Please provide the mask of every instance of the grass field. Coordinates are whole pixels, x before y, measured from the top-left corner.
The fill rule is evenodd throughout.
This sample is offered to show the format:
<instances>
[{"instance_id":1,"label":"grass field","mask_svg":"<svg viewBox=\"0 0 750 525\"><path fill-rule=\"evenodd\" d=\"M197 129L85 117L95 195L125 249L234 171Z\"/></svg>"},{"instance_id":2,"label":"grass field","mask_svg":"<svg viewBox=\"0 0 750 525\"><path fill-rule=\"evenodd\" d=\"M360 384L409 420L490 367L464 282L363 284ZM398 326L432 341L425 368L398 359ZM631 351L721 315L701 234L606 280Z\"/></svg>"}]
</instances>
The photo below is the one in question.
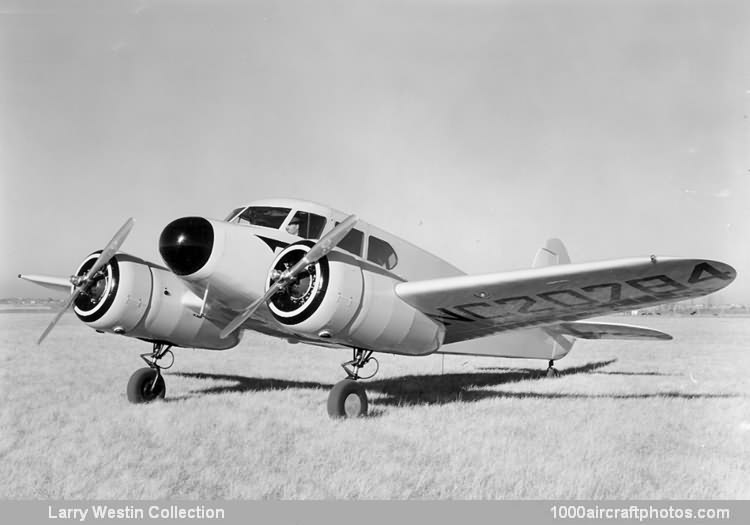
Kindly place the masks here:
<instances>
[{"instance_id":1,"label":"grass field","mask_svg":"<svg viewBox=\"0 0 750 525\"><path fill-rule=\"evenodd\" d=\"M121 337L98 335L68 314L40 348L34 343L51 316L31 313L0 314L0 387L3 401L0 413L0 498L51 498L362 499L675 498L750 499L750 318L639 318L636 322L674 334L674 342L579 341L569 356L557 363L564 376L546 380L543 361L431 356L420 358L380 356L381 372L367 383L372 417L334 422L326 414L327 389L344 376L338 364L350 357L350 352L295 345L248 333L240 346L225 353L178 349L176 365L166 373L167 400L153 405L131 405L124 394L128 378L142 363L137 354L151 350L147 344Z\"/></svg>"}]
</instances>

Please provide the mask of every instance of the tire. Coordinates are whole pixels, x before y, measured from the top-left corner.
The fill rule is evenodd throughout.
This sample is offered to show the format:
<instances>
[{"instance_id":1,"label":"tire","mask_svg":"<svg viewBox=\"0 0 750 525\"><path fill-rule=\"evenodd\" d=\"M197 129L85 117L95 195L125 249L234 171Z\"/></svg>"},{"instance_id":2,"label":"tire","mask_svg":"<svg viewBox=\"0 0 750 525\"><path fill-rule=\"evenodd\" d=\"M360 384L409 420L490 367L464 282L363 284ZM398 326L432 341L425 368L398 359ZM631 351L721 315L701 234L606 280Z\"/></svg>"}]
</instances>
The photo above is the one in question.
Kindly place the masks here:
<instances>
[{"instance_id":1,"label":"tire","mask_svg":"<svg viewBox=\"0 0 750 525\"><path fill-rule=\"evenodd\" d=\"M334 385L329 394L327 408L329 416L335 419L341 418L362 417L367 416L368 404L367 396L363 386L355 381L350 379L346 379Z\"/></svg>"},{"instance_id":2,"label":"tire","mask_svg":"<svg viewBox=\"0 0 750 525\"><path fill-rule=\"evenodd\" d=\"M164 378L159 374L157 370L150 368L141 368L132 375L127 386L127 396L129 401L136 404L149 403L158 399L164 399L166 391ZM155 386L154 379L158 375Z\"/></svg>"}]
</instances>

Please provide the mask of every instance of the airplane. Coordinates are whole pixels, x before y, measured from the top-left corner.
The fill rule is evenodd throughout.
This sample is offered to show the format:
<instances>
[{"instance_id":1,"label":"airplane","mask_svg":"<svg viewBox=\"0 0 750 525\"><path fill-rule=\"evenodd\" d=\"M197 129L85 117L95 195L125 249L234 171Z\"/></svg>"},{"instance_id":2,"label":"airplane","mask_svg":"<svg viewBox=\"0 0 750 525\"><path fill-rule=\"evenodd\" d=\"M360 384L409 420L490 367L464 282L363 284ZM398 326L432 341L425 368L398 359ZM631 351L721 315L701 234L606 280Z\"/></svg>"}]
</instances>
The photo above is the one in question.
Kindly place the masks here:
<instances>
[{"instance_id":1,"label":"airplane","mask_svg":"<svg viewBox=\"0 0 750 525\"><path fill-rule=\"evenodd\" d=\"M440 353L548 360L547 376L559 375L553 364L569 354L576 339L671 340L671 336L655 329L585 320L593 317L702 296L724 288L736 278L736 270L726 263L704 259L649 256L573 264L562 241L552 238L539 251L528 269L470 276L435 255L351 215L317 203L296 199L263 199L232 210L223 221L190 215L170 222L159 235L159 250L164 266L118 251L135 223L130 217L103 250L87 255L70 278L19 274L20 278L71 294L38 340L40 345L71 305L78 319L98 332L122 335L150 343L153 351L140 355L148 366L135 371L127 384L127 398L134 403L145 403L165 398L166 387L162 371L174 364L173 348L229 349L237 346L246 329L298 343L352 349L352 359L342 364L346 377L330 389L326 409L332 418L366 416L369 402L361 380L372 378L380 368L374 353L419 356ZM488 337L492 345L471 346L477 339Z\"/></svg>"}]
</instances>

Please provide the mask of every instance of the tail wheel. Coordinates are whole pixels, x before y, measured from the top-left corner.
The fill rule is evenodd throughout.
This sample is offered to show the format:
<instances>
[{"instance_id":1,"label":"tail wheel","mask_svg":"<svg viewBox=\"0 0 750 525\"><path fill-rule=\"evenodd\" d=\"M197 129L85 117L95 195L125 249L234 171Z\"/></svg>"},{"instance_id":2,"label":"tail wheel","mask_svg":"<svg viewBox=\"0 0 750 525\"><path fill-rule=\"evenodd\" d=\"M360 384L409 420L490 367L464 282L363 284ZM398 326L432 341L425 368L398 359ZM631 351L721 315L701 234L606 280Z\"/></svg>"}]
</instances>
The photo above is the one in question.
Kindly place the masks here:
<instances>
[{"instance_id":1,"label":"tail wheel","mask_svg":"<svg viewBox=\"0 0 750 525\"><path fill-rule=\"evenodd\" d=\"M165 397L166 387L164 379L158 369L150 368L142 368L136 371L131 377L127 386L127 395L129 402L138 404L143 403L148 403Z\"/></svg>"},{"instance_id":2,"label":"tail wheel","mask_svg":"<svg viewBox=\"0 0 750 525\"><path fill-rule=\"evenodd\" d=\"M346 379L334 385L330 392L327 405L328 415L333 418L345 418L367 416L368 404L367 396L363 386L352 379Z\"/></svg>"}]
</instances>

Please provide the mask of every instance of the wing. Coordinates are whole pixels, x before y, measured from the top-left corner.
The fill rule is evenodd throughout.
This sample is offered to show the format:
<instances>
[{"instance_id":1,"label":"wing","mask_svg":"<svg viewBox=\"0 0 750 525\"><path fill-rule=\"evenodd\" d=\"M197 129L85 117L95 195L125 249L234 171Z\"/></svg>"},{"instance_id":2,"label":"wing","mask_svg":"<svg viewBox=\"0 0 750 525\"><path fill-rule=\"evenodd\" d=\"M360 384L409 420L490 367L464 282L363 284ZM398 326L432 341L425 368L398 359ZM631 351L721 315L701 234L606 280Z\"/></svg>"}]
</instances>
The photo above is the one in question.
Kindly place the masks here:
<instances>
[{"instance_id":1,"label":"wing","mask_svg":"<svg viewBox=\"0 0 750 525\"><path fill-rule=\"evenodd\" d=\"M711 260L656 257L652 256L590 263L570 264L501 273L472 276L464 276L400 283L395 289L398 296L446 327L445 344L517 329L547 326L701 296L717 291L732 282L736 276L735 270L727 264ZM587 328L579 327L584 334Z\"/></svg>"}]
</instances>

